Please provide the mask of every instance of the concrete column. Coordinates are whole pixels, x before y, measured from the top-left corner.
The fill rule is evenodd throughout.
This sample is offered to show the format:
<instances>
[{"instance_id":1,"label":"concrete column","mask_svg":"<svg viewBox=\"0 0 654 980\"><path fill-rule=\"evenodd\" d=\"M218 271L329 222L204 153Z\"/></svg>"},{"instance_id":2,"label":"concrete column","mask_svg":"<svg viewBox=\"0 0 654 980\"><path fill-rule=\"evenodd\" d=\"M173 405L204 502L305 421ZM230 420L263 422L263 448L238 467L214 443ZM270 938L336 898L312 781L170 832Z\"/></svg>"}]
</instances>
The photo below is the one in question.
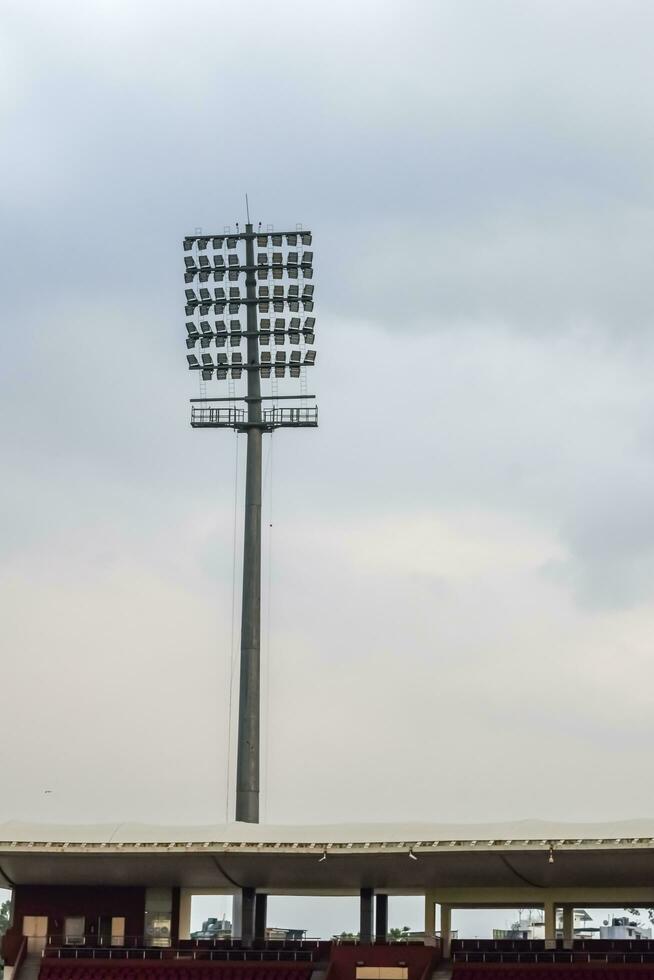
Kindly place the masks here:
<instances>
[{"instance_id":1,"label":"concrete column","mask_svg":"<svg viewBox=\"0 0 654 980\"><path fill-rule=\"evenodd\" d=\"M425 936L430 938L435 936L436 928L436 917L435 902L432 894L428 892L425 895L424 924L424 928Z\"/></svg>"},{"instance_id":2,"label":"concrete column","mask_svg":"<svg viewBox=\"0 0 654 980\"><path fill-rule=\"evenodd\" d=\"M191 912L192 890L181 887L179 898L178 927L178 939L184 940L190 938Z\"/></svg>"},{"instance_id":3,"label":"concrete column","mask_svg":"<svg viewBox=\"0 0 654 980\"><path fill-rule=\"evenodd\" d=\"M370 944L373 938L373 903L374 889L367 887L360 890L360 942Z\"/></svg>"},{"instance_id":4,"label":"concrete column","mask_svg":"<svg viewBox=\"0 0 654 980\"><path fill-rule=\"evenodd\" d=\"M441 939L441 954L443 959L450 959L451 953L451 918L452 906L441 903L440 910L440 919L441 925L440 929Z\"/></svg>"},{"instance_id":5,"label":"concrete column","mask_svg":"<svg viewBox=\"0 0 654 980\"><path fill-rule=\"evenodd\" d=\"M255 934L255 900L256 892L254 888L250 887L246 887L241 890L241 938L244 945L251 945Z\"/></svg>"},{"instance_id":6,"label":"concrete column","mask_svg":"<svg viewBox=\"0 0 654 980\"><path fill-rule=\"evenodd\" d=\"M554 949L556 944L556 905L554 901L549 900L544 902L545 947L547 949Z\"/></svg>"},{"instance_id":7,"label":"concrete column","mask_svg":"<svg viewBox=\"0 0 654 980\"><path fill-rule=\"evenodd\" d=\"M563 932L564 948L572 949L574 937L574 907L568 904L563 906Z\"/></svg>"},{"instance_id":8,"label":"concrete column","mask_svg":"<svg viewBox=\"0 0 654 980\"><path fill-rule=\"evenodd\" d=\"M375 904L375 941L382 943L386 942L388 937L388 895L380 893L376 895Z\"/></svg>"},{"instance_id":9,"label":"concrete column","mask_svg":"<svg viewBox=\"0 0 654 980\"><path fill-rule=\"evenodd\" d=\"M264 893L257 893L255 897L254 926L254 935L255 939L262 940L266 938L267 910L267 895Z\"/></svg>"}]
</instances>

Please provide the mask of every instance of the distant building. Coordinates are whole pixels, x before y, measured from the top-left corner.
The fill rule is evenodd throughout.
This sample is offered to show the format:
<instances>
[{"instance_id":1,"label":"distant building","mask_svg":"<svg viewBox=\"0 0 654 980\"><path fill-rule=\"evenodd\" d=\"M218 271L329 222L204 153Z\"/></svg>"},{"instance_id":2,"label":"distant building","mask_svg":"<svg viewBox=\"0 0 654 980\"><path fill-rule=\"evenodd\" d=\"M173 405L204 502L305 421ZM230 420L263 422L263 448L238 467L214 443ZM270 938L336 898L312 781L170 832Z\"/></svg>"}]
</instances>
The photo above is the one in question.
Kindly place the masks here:
<instances>
[{"instance_id":1,"label":"distant building","mask_svg":"<svg viewBox=\"0 0 654 980\"><path fill-rule=\"evenodd\" d=\"M604 924L600 927L599 934L601 939L648 939L652 938L652 931L651 927L647 928L642 927L639 923L632 921L626 916L620 917L613 917L609 924Z\"/></svg>"},{"instance_id":2,"label":"distant building","mask_svg":"<svg viewBox=\"0 0 654 980\"><path fill-rule=\"evenodd\" d=\"M230 938L232 934L232 924L224 914L222 918L211 917L204 921L200 930L191 933L191 939L219 939ZM299 941L305 939L307 930L288 928L274 927L270 926L265 929L265 938L269 940L286 940Z\"/></svg>"},{"instance_id":3,"label":"distant building","mask_svg":"<svg viewBox=\"0 0 654 980\"><path fill-rule=\"evenodd\" d=\"M536 913L537 917L530 911L527 915L522 916L508 929L493 929L493 939L545 939L545 926L542 914ZM574 938L590 938L597 937L599 929L588 924L593 921L591 916L584 909L574 909ZM563 916L561 910L557 910L557 921L556 925L557 935L563 936Z\"/></svg>"}]
</instances>

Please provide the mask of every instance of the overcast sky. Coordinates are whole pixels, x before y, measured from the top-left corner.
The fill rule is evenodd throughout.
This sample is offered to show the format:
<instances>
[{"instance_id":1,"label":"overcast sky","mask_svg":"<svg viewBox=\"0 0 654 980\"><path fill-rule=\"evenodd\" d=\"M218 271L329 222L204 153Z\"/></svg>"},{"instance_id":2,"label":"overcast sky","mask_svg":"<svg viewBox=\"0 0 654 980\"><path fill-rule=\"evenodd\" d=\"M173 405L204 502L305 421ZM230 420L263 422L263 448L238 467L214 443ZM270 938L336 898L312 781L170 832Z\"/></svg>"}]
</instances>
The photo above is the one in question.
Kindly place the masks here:
<instances>
[{"instance_id":1,"label":"overcast sky","mask_svg":"<svg viewBox=\"0 0 654 980\"><path fill-rule=\"evenodd\" d=\"M235 480L239 543L244 437L190 429L188 398L198 394L197 378L186 370L181 238L243 221L246 190L254 222L314 230L318 363L310 379L320 410L319 430L284 431L265 441L263 819L267 821L602 819L652 816L651 745L654 608L654 435L652 243L654 236L653 5L647 0L345 0L219 2L4 0L0 42L2 262L0 556L3 745L0 818L221 822L234 806L226 797L233 605L239 605L240 545L234 562Z\"/></svg>"}]
</instances>

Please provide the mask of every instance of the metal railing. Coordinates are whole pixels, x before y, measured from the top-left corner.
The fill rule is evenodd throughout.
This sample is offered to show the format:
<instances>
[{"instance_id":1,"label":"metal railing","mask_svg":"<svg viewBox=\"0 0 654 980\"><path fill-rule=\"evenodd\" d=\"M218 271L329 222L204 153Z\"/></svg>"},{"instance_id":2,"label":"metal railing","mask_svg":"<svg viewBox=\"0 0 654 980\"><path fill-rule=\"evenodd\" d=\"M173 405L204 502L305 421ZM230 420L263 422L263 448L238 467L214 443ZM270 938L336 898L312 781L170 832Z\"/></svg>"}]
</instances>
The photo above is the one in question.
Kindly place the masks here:
<instances>
[{"instance_id":1,"label":"metal railing","mask_svg":"<svg viewBox=\"0 0 654 980\"><path fill-rule=\"evenodd\" d=\"M244 409L223 407L215 408L201 408L192 406L191 424L199 426L223 426L227 427L242 424L246 421L246 413Z\"/></svg>"}]
</instances>

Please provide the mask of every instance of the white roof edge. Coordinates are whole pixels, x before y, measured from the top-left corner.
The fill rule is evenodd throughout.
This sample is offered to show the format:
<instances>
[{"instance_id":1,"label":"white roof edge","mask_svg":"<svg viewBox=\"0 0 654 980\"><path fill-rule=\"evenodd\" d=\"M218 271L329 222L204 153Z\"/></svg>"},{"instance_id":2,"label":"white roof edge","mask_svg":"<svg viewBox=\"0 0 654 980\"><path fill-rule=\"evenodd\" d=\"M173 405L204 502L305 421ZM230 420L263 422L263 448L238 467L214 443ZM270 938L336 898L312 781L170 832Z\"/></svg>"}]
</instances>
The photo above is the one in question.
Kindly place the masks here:
<instances>
[{"instance_id":1,"label":"white roof edge","mask_svg":"<svg viewBox=\"0 0 654 980\"><path fill-rule=\"evenodd\" d=\"M240 823L201 825L153 825L134 823L90 824L54 824L8 821L0 824L0 843L105 844L111 849L121 844L191 843L246 844L268 843L291 844L407 844L458 841L485 843L553 842L622 841L654 839L654 819L640 819L595 823L560 822L530 819L512 822L476 823L366 823L299 825L276 825Z\"/></svg>"}]
</instances>

